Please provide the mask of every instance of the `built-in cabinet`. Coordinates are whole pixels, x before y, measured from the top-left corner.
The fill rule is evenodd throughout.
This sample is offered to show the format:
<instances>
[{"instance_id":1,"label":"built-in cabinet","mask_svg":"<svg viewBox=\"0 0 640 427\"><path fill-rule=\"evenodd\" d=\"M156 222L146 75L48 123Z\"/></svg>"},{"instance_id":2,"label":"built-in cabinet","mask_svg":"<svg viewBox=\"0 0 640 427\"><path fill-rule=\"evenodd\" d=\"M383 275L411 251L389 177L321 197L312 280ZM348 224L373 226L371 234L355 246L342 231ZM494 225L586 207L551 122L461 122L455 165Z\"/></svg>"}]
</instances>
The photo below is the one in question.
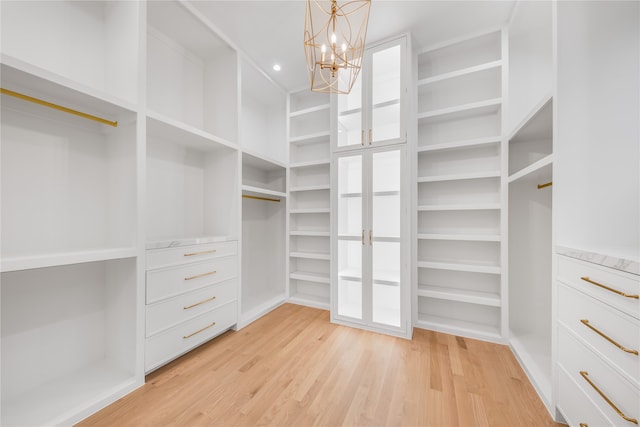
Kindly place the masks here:
<instances>
[{"instance_id":1,"label":"built-in cabinet","mask_svg":"<svg viewBox=\"0 0 640 427\"><path fill-rule=\"evenodd\" d=\"M490 32L427 48L417 53L417 139L415 159L416 177L415 255L414 326L493 341L502 341L505 335L505 280L502 274L503 257L502 244L505 229L502 214L504 199L502 192L502 125L506 34L503 29Z\"/></svg>"}]
</instances>

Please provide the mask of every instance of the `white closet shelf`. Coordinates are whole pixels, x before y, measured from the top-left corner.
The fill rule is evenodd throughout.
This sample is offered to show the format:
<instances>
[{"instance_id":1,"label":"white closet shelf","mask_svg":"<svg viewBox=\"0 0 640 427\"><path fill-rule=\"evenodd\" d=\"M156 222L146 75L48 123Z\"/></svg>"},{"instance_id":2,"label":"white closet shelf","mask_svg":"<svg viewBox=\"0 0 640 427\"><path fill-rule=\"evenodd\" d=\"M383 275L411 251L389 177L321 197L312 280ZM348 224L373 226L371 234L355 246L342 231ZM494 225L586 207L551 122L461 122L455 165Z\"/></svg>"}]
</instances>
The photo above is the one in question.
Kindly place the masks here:
<instances>
[{"instance_id":1,"label":"white closet shelf","mask_svg":"<svg viewBox=\"0 0 640 427\"><path fill-rule=\"evenodd\" d=\"M394 99L385 101L372 105L372 109L381 109L389 106L398 105L400 104L400 99L398 98L399 99Z\"/></svg>"},{"instance_id":2,"label":"white closet shelf","mask_svg":"<svg viewBox=\"0 0 640 427\"><path fill-rule=\"evenodd\" d=\"M330 305L326 297L300 293L296 293L290 296L288 301L295 304L307 306L321 309L328 310Z\"/></svg>"},{"instance_id":3,"label":"white closet shelf","mask_svg":"<svg viewBox=\"0 0 640 427\"><path fill-rule=\"evenodd\" d=\"M122 370L105 361L101 361L76 371L69 375L47 383L34 390L28 391L16 397L2 400L2 416L3 424L10 425L49 425L72 424L80 420L74 419L80 411L91 410L105 399L109 399L115 396L119 397L133 390L136 384L136 379L133 374Z\"/></svg>"},{"instance_id":4,"label":"white closet shelf","mask_svg":"<svg viewBox=\"0 0 640 427\"><path fill-rule=\"evenodd\" d=\"M436 330L455 335L464 336L468 336L480 339L485 339L491 341L501 341L501 335L498 327L496 326L473 322L470 322L458 319L425 314L419 313L416 326L425 329Z\"/></svg>"},{"instance_id":5,"label":"white closet shelf","mask_svg":"<svg viewBox=\"0 0 640 427\"><path fill-rule=\"evenodd\" d=\"M343 193L339 194L339 197L344 198L351 198L362 197L362 193L358 192L353 192L355 193Z\"/></svg>"},{"instance_id":6,"label":"white closet shelf","mask_svg":"<svg viewBox=\"0 0 640 427\"><path fill-rule=\"evenodd\" d=\"M417 181L418 183L435 182L447 181L462 180L478 179L489 178L498 178L502 175L500 171L489 171L485 172L481 172L465 173L442 175L419 177Z\"/></svg>"},{"instance_id":7,"label":"white closet shelf","mask_svg":"<svg viewBox=\"0 0 640 427\"><path fill-rule=\"evenodd\" d=\"M330 213L330 208L305 208L303 209L290 209L290 213L293 214L315 214L322 213L320 214Z\"/></svg>"},{"instance_id":8,"label":"white closet shelf","mask_svg":"<svg viewBox=\"0 0 640 427\"><path fill-rule=\"evenodd\" d=\"M497 307L501 307L501 299L499 294L460 289L454 289L449 287L429 285L423 285L419 284L417 293L419 297L424 297L462 302Z\"/></svg>"},{"instance_id":9,"label":"white closet shelf","mask_svg":"<svg viewBox=\"0 0 640 427\"><path fill-rule=\"evenodd\" d=\"M127 258L132 258L137 256L137 249L134 247L126 247L122 248L110 248L80 251L42 254L38 255L14 257L8 256L2 257L1 268L1 272L6 272L32 269L75 264L99 261L103 261Z\"/></svg>"},{"instance_id":10,"label":"white closet shelf","mask_svg":"<svg viewBox=\"0 0 640 427\"><path fill-rule=\"evenodd\" d=\"M418 122L428 121L441 119L446 120L462 119L462 118L485 115L495 113L501 106L502 102L502 98L495 98L492 99L455 106L421 113L417 114Z\"/></svg>"},{"instance_id":11,"label":"white closet shelf","mask_svg":"<svg viewBox=\"0 0 640 427\"><path fill-rule=\"evenodd\" d=\"M540 171L553 163L553 154L550 154L528 166L509 176L508 182L511 183L536 172Z\"/></svg>"},{"instance_id":12,"label":"white closet shelf","mask_svg":"<svg viewBox=\"0 0 640 427\"><path fill-rule=\"evenodd\" d=\"M440 240L463 241L468 241L491 242L501 242L501 236L497 234L448 234L426 233L419 233L417 236L418 240Z\"/></svg>"},{"instance_id":13,"label":"white closet shelf","mask_svg":"<svg viewBox=\"0 0 640 427\"><path fill-rule=\"evenodd\" d=\"M398 196L400 195L400 191L398 190L391 190L389 191L376 191L372 192L372 195L375 197L383 197L394 196Z\"/></svg>"},{"instance_id":14,"label":"white closet shelf","mask_svg":"<svg viewBox=\"0 0 640 427\"><path fill-rule=\"evenodd\" d=\"M290 169L299 168L310 167L317 166L330 165L330 159L321 159L317 160L313 160L311 161L301 162L291 163L289 166Z\"/></svg>"},{"instance_id":15,"label":"white closet shelf","mask_svg":"<svg viewBox=\"0 0 640 427\"><path fill-rule=\"evenodd\" d=\"M510 142L517 142L522 140L543 139L548 139L552 138L552 102L553 98L551 94L546 94L529 112L514 129L508 138Z\"/></svg>"},{"instance_id":16,"label":"white closet shelf","mask_svg":"<svg viewBox=\"0 0 640 427\"><path fill-rule=\"evenodd\" d=\"M149 136L170 140L182 145L188 147L203 151L212 151L224 146L237 149L237 145L229 141L190 125L186 124L153 111L147 111L147 123Z\"/></svg>"},{"instance_id":17,"label":"white closet shelf","mask_svg":"<svg viewBox=\"0 0 640 427\"><path fill-rule=\"evenodd\" d=\"M422 261L418 261L418 268L426 268L433 269L454 271L471 272L493 274L501 274L501 268L495 265L477 264L452 263L448 262Z\"/></svg>"},{"instance_id":18,"label":"white closet shelf","mask_svg":"<svg viewBox=\"0 0 640 427\"><path fill-rule=\"evenodd\" d=\"M290 257L293 258L311 259L318 260L330 260L330 254L328 253L314 252L308 252L296 251L290 253Z\"/></svg>"},{"instance_id":19,"label":"white closet shelf","mask_svg":"<svg viewBox=\"0 0 640 427\"><path fill-rule=\"evenodd\" d=\"M362 112L362 108L360 107L356 108L354 108L346 110L340 111L339 110L338 116L340 117L344 117L349 116L354 114L358 114Z\"/></svg>"},{"instance_id":20,"label":"white closet shelf","mask_svg":"<svg viewBox=\"0 0 640 427\"><path fill-rule=\"evenodd\" d=\"M271 197L286 198L286 193L268 189L264 188L246 185L242 185L242 194L244 195L260 197Z\"/></svg>"},{"instance_id":21,"label":"white closet shelf","mask_svg":"<svg viewBox=\"0 0 640 427\"><path fill-rule=\"evenodd\" d=\"M291 187L289 191L292 192L296 192L315 191L326 190L330 190L330 185L326 184L328 185L317 185L301 186Z\"/></svg>"},{"instance_id":22,"label":"white closet shelf","mask_svg":"<svg viewBox=\"0 0 640 427\"><path fill-rule=\"evenodd\" d=\"M479 210L499 210L501 207L499 203L475 203L473 204L454 204L432 205L419 205L417 209L419 211L456 211Z\"/></svg>"},{"instance_id":23,"label":"white closet shelf","mask_svg":"<svg viewBox=\"0 0 640 427\"><path fill-rule=\"evenodd\" d=\"M289 138L289 144L296 144L300 145L305 144L309 144L321 142L328 142L330 137L331 133L330 131L325 131L321 132L299 136Z\"/></svg>"},{"instance_id":24,"label":"white closet shelf","mask_svg":"<svg viewBox=\"0 0 640 427\"><path fill-rule=\"evenodd\" d=\"M331 232L327 231L299 231L293 230L289 232L291 236L295 236L316 237L329 237Z\"/></svg>"},{"instance_id":25,"label":"white closet shelf","mask_svg":"<svg viewBox=\"0 0 640 427\"><path fill-rule=\"evenodd\" d=\"M470 148L485 145L498 144L502 141L500 136L491 136L493 137L488 137L465 140L455 141L445 143L421 146L417 148L417 153L436 151L442 150L443 151L448 150L452 150L462 148Z\"/></svg>"},{"instance_id":26,"label":"white closet shelf","mask_svg":"<svg viewBox=\"0 0 640 427\"><path fill-rule=\"evenodd\" d=\"M442 81L482 71L501 67L503 63L502 59L489 62L453 71L422 79L418 80L417 84L418 88Z\"/></svg>"},{"instance_id":27,"label":"white closet shelf","mask_svg":"<svg viewBox=\"0 0 640 427\"><path fill-rule=\"evenodd\" d=\"M330 109L330 103L326 103L328 104L323 104L295 111L290 112L289 114L289 118L292 118L297 117L316 112Z\"/></svg>"},{"instance_id":28,"label":"white closet shelf","mask_svg":"<svg viewBox=\"0 0 640 427\"><path fill-rule=\"evenodd\" d=\"M242 160L243 166L250 166L263 171L267 172L276 171L280 171L286 169L286 164L277 160L268 157L245 149L242 149Z\"/></svg>"},{"instance_id":29,"label":"white closet shelf","mask_svg":"<svg viewBox=\"0 0 640 427\"><path fill-rule=\"evenodd\" d=\"M290 279L300 280L325 284L329 284L330 282L329 274L315 273L311 272L295 271L290 273Z\"/></svg>"}]
</instances>

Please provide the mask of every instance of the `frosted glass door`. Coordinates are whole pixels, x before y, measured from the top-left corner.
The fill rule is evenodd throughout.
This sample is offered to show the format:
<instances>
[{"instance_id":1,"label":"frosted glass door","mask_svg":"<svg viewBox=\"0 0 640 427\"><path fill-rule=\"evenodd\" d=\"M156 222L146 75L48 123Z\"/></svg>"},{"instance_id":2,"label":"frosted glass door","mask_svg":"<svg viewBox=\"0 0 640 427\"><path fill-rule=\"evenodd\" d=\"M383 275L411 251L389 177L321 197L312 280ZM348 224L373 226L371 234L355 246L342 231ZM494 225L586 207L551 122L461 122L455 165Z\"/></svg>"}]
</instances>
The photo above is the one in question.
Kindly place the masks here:
<instances>
[{"instance_id":1,"label":"frosted glass door","mask_svg":"<svg viewBox=\"0 0 640 427\"><path fill-rule=\"evenodd\" d=\"M362 142L364 125L363 123L362 96L362 82L363 76L359 75L349 94L342 94L338 96L338 118L337 143L338 147L360 146Z\"/></svg>"},{"instance_id":2,"label":"frosted glass door","mask_svg":"<svg viewBox=\"0 0 640 427\"><path fill-rule=\"evenodd\" d=\"M363 217L363 155L343 157L338 159L338 249L337 253L338 275L338 303L337 308L338 315L361 320L363 316L363 285L362 264L364 244Z\"/></svg>"},{"instance_id":3,"label":"frosted glass door","mask_svg":"<svg viewBox=\"0 0 640 427\"><path fill-rule=\"evenodd\" d=\"M372 321L386 325L401 327L401 302L400 279L401 259L400 228L401 220L401 163L400 150L394 150L373 153L372 164L371 233L370 239L372 248Z\"/></svg>"},{"instance_id":4,"label":"frosted glass door","mask_svg":"<svg viewBox=\"0 0 640 427\"><path fill-rule=\"evenodd\" d=\"M371 63L372 76L371 95L371 133L368 137L372 143L399 139L401 135L401 111L400 107L401 91L401 45L396 45L373 52Z\"/></svg>"}]
</instances>

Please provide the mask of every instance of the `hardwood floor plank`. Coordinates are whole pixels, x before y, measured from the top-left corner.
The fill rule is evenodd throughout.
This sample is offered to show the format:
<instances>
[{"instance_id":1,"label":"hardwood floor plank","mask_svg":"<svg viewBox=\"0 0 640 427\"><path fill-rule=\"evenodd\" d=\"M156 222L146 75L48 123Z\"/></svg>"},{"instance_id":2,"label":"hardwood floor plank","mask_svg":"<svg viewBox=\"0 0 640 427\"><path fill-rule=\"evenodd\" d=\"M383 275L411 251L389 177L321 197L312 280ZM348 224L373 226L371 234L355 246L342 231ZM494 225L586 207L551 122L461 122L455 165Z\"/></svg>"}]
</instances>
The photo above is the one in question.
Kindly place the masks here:
<instances>
[{"instance_id":1,"label":"hardwood floor plank","mask_svg":"<svg viewBox=\"0 0 640 427\"><path fill-rule=\"evenodd\" d=\"M285 304L238 332L230 331L150 374L144 386L80 423L81 427L90 426L234 426L392 426L477 427L555 426L508 347L434 332L416 329L411 341L329 323L329 312L290 304Z\"/></svg>"}]
</instances>

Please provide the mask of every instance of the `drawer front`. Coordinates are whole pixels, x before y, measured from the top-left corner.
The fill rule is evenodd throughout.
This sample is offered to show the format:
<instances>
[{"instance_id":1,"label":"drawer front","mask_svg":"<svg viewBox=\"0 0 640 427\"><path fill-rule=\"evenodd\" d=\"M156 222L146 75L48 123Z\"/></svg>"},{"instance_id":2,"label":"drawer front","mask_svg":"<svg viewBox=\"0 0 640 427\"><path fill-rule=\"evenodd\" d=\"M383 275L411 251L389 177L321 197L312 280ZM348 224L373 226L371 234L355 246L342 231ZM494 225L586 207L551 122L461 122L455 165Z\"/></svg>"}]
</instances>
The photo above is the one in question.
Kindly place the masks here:
<instances>
[{"instance_id":1,"label":"drawer front","mask_svg":"<svg viewBox=\"0 0 640 427\"><path fill-rule=\"evenodd\" d=\"M577 340L568 329L560 325L558 329L559 359L561 365L573 380L599 409L610 420L616 425L627 425L631 427L638 424L624 419L606 400L605 396L625 416L632 420L640 421L640 391L616 372L594 353Z\"/></svg>"},{"instance_id":2,"label":"drawer front","mask_svg":"<svg viewBox=\"0 0 640 427\"><path fill-rule=\"evenodd\" d=\"M206 287L196 291L185 294L150 305L146 307L146 336L149 337L164 330L195 317L201 314L231 302L237 300L238 294L237 280L236 278Z\"/></svg>"},{"instance_id":3,"label":"drawer front","mask_svg":"<svg viewBox=\"0 0 640 427\"><path fill-rule=\"evenodd\" d=\"M605 267L559 255L558 262L558 280L593 296L597 299L607 303L619 309L636 318L640 318L640 299L634 297L640 295L640 277ZM596 284L611 288L606 289ZM626 294L627 296L621 295L617 292Z\"/></svg>"},{"instance_id":4,"label":"drawer front","mask_svg":"<svg viewBox=\"0 0 640 427\"><path fill-rule=\"evenodd\" d=\"M558 387L559 395L557 405L569 425L573 427L596 427L613 426L614 424L607 420L605 416L600 412L596 406L570 377L568 372L561 366L558 370Z\"/></svg>"},{"instance_id":5,"label":"drawer front","mask_svg":"<svg viewBox=\"0 0 640 427\"><path fill-rule=\"evenodd\" d=\"M237 303L234 301L215 310L203 314L187 322L160 333L146 340L145 350L145 372L150 371L188 351L219 334L237 323Z\"/></svg>"},{"instance_id":6,"label":"drawer front","mask_svg":"<svg viewBox=\"0 0 640 427\"><path fill-rule=\"evenodd\" d=\"M147 270L183 264L224 257L237 254L237 241L229 241L227 242L220 242L204 244L186 246L164 249L159 249L147 250L146 255L146 266Z\"/></svg>"},{"instance_id":7,"label":"drawer front","mask_svg":"<svg viewBox=\"0 0 640 427\"><path fill-rule=\"evenodd\" d=\"M148 271L146 281L146 303L150 304L168 298L199 289L236 277L237 273L237 256L231 256L229 257L163 269Z\"/></svg>"},{"instance_id":8,"label":"drawer front","mask_svg":"<svg viewBox=\"0 0 640 427\"><path fill-rule=\"evenodd\" d=\"M640 321L610 307L604 305L593 298L564 285L560 284L558 288L559 300L559 319L568 328L583 339L622 370L635 385L640 389L640 358L637 353L640 348Z\"/></svg>"}]
</instances>

